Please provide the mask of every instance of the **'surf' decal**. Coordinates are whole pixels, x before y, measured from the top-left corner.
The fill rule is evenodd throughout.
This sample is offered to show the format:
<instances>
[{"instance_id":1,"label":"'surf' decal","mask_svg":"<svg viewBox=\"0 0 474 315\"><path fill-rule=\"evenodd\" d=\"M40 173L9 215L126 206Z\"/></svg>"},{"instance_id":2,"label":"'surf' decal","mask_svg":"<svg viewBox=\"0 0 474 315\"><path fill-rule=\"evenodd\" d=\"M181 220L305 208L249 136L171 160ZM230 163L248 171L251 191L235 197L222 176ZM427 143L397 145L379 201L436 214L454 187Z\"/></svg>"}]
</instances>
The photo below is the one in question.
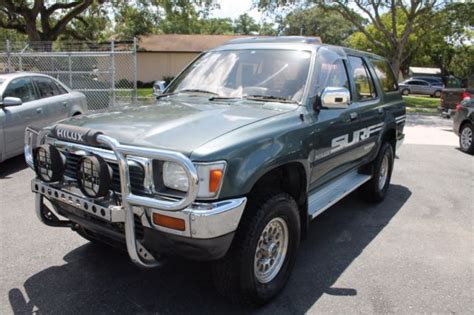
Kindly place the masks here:
<instances>
[{"instance_id":1,"label":"'surf' decal","mask_svg":"<svg viewBox=\"0 0 474 315\"><path fill-rule=\"evenodd\" d=\"M342 136L332 139L331 146L331 153L333 153L343 149L350 146L357 144L357 143L369 138L372 135L382 129L383 123L375 125L369 127L354 131L353 136L351 141L349 141L349 133Z\"/></svg>"},{"instance_id":2,"label":"'surf' decal","mask_svg":"<svg viewBox=\"0 0 474 315\"><path fill-rule=\"evenodd\" d=\"M339 151L343 149L354 145L369 138L378 132L383 128L384 123L381 123L374 125L354 131L352 135L352 140L350 140L349 133L332 139L331 142L331 148L319 153L315 154L313 161L314 161L330 156L330 155Z\"/></svg>"}]
</instances>

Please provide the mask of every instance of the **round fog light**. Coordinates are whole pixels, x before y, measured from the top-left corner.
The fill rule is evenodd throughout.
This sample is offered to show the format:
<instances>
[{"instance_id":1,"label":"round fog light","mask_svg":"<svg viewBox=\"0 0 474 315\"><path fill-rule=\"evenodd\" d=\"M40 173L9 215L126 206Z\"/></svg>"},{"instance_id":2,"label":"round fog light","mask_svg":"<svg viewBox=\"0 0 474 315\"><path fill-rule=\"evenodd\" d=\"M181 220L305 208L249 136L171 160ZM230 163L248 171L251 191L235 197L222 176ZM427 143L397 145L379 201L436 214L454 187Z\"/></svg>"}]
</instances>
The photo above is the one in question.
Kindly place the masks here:
<instances>
[{"instance_id":1,"label":"round fog light","mask_svg":"<svg viewBox=\"0 0 474 315\"><path fill-rule=\"evenodd\" d=\"M65 169L65 157L53 146L49 144L45 145L41 145L35 148L33 152L33 160L35 172L39 179L45 182L55 182L61 180L63 176Z\"/></svg>"},{"instance_id":2,"label":"round fog light","mask_svg":"<svg viewBox=\"0 0 474 315\"><path fill-rule=\"evenodd\" d=\"M79 187L86 196L93 198L97 198L106 196L112 185L112 170L104 159L97 155L83 156L79 162L76 170Z\"/></svg>"}]
</instances>

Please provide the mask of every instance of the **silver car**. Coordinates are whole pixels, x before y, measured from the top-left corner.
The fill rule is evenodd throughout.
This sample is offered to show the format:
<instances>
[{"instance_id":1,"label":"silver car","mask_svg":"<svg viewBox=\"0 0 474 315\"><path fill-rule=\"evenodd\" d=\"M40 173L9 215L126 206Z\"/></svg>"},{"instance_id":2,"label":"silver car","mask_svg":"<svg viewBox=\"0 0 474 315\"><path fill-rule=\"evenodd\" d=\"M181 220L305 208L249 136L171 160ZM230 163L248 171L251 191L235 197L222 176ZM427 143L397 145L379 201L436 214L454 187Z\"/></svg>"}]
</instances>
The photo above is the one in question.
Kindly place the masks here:
<instances>
[{"instance_id":1,"label":"silver car","mask_svg":"<svg viewBox=\"0 0 474 315\"><path fill-rule=\"evenodd\" d=\"M439 84L435 83L431 83L427 81L419 79L407 79L399 84L399 89L402 95L417 94L422 95L428 95L434 97L441 97L441 91L443 87L441 83Z\"/></svg>"},{"instance_id":2,"label":"silver car","mask_svg":"<svg viewBox=\"0 0 474 315\"><path fill-rule=\"evenodd\" d=\"M16 73L0 74L0 162L17 155L23 152L25 128L30 125L39 127L43 127L64 118L85 113L87 110L87 103L85 95L79 92L71 90L60 82L49 76L35 73L18 72Z\"/></svg>"}]
</instances>

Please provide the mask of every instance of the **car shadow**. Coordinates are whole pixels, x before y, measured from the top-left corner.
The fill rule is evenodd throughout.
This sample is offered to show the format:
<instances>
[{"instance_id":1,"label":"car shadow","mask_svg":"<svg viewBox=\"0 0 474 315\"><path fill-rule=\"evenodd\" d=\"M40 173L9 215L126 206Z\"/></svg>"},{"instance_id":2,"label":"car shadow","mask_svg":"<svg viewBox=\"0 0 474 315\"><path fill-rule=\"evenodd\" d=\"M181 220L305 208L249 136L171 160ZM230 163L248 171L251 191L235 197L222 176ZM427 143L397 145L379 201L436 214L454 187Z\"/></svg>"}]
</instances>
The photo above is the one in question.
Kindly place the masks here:
<instances>
[{"instance_id":1,"label":"car shadow","mask_svg":"<svg viewBox=\"0 0 474 315\"><path fill-rule=\"evenodd\" d=\"M383 203L375 205L360 201L355 192L321 215L311 223L307 239L302 242L294 271L286 288L276 299L269 304L260 308L253 308L231 304L217 294L212 284L209 267L209 263L189 261L177 258L171 258L159 269L145 270L135 267L129 260L126 254L103 246L88 243L68 253L64 258L65 264L60 266L53 266L41 271L27 279L24 284L25 296L19 288L12 288L9 292L9 302L14 313L30 313L38 310L42 313L159 313L163 314L190 313L194 314L209 313L306 313L323 294L342 296L357 296L357 287L348 288L334 287L334 283L341 275L393 218L411 196L410 189L399 185L391 185L389 194Z\"/></svg>"},{"instance_id":2,"label":"car shadow","mask_svg":"<svg viewBox=\"0 0 474 315\"><path fill-rule=\"evenodd\" d=\"M19 156L14 157L0 163L0 179L10 178L10 174L11 175L28 167L26 163L23 155L19 155Z\"/></svg>"}]
</instances>

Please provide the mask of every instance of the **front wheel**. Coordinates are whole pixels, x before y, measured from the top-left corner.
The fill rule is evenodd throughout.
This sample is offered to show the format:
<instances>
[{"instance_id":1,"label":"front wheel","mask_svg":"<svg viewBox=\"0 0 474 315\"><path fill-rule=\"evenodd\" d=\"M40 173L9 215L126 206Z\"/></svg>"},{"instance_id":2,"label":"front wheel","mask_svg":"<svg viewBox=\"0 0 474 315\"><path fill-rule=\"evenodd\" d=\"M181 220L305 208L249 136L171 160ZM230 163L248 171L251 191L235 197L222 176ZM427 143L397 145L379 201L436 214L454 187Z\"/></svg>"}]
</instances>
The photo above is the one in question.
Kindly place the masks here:
<instances>
[{"instance_id":1,"label":"front wheel","mask_svg":"<svg viewBox=\"0 0 474 315\"><path fill-rule=\"evenodd\" d=\"M402 91L402 95L405 95L406 96L410 94L410 91L407 89L403 89Z\"/></svg>"},{"instance_id":2,"label":"front wheel","mask_svg":"<svg viewBox=\"0 0 474 315\"><path fill-rule=\"evenodd\" d=\"M441 91L437 90L439 91L435 91L433 95L435 96L433 97L439 98L441 95Z\"/></svg>"},{"instance_id":3,"label":"front wheel","mask_svg":"<svg viewBox=\"0 0 474 315\"><path fill-rule=\"evenodd\" d=\"M278 294L284 287L289 277L295 261L297 249L300 241L300 222L297 204L292 197L284 193L280 193L266 198L262 198L258 201L250 201L237 231L231 248L224 258L213 263L213 276L216 287L223 295L235 302L243 302L247 304L263 304Z\"/></svg>"},{"instance_id":4,"label":"front wheel","mask_svg":"<svg viewBox=\"0 0 474 315\"><path fill-rule=\"evenodd\" d=\"M461 128L459 135L459 139L460 147L462 151L467 153L472 154L474 153L474 145L473 138L474 128L472 124L468 123L465 123Z\"/></svg>"},{"instance_id":5,"label":"front wheel","mask_svg":"<svg viewBox=\"0 0 474 315\"><path fill-rule=\"evenodd\" d=\"M366 183L361 187L361 192L364 199L371 202L381 202L385 197L387 193L390 183L394 160L394 153L393 146L388 142L384 142L381 148L377 157L373 163L373 167L372 178Z\"/></svg>"}]
</instances>

